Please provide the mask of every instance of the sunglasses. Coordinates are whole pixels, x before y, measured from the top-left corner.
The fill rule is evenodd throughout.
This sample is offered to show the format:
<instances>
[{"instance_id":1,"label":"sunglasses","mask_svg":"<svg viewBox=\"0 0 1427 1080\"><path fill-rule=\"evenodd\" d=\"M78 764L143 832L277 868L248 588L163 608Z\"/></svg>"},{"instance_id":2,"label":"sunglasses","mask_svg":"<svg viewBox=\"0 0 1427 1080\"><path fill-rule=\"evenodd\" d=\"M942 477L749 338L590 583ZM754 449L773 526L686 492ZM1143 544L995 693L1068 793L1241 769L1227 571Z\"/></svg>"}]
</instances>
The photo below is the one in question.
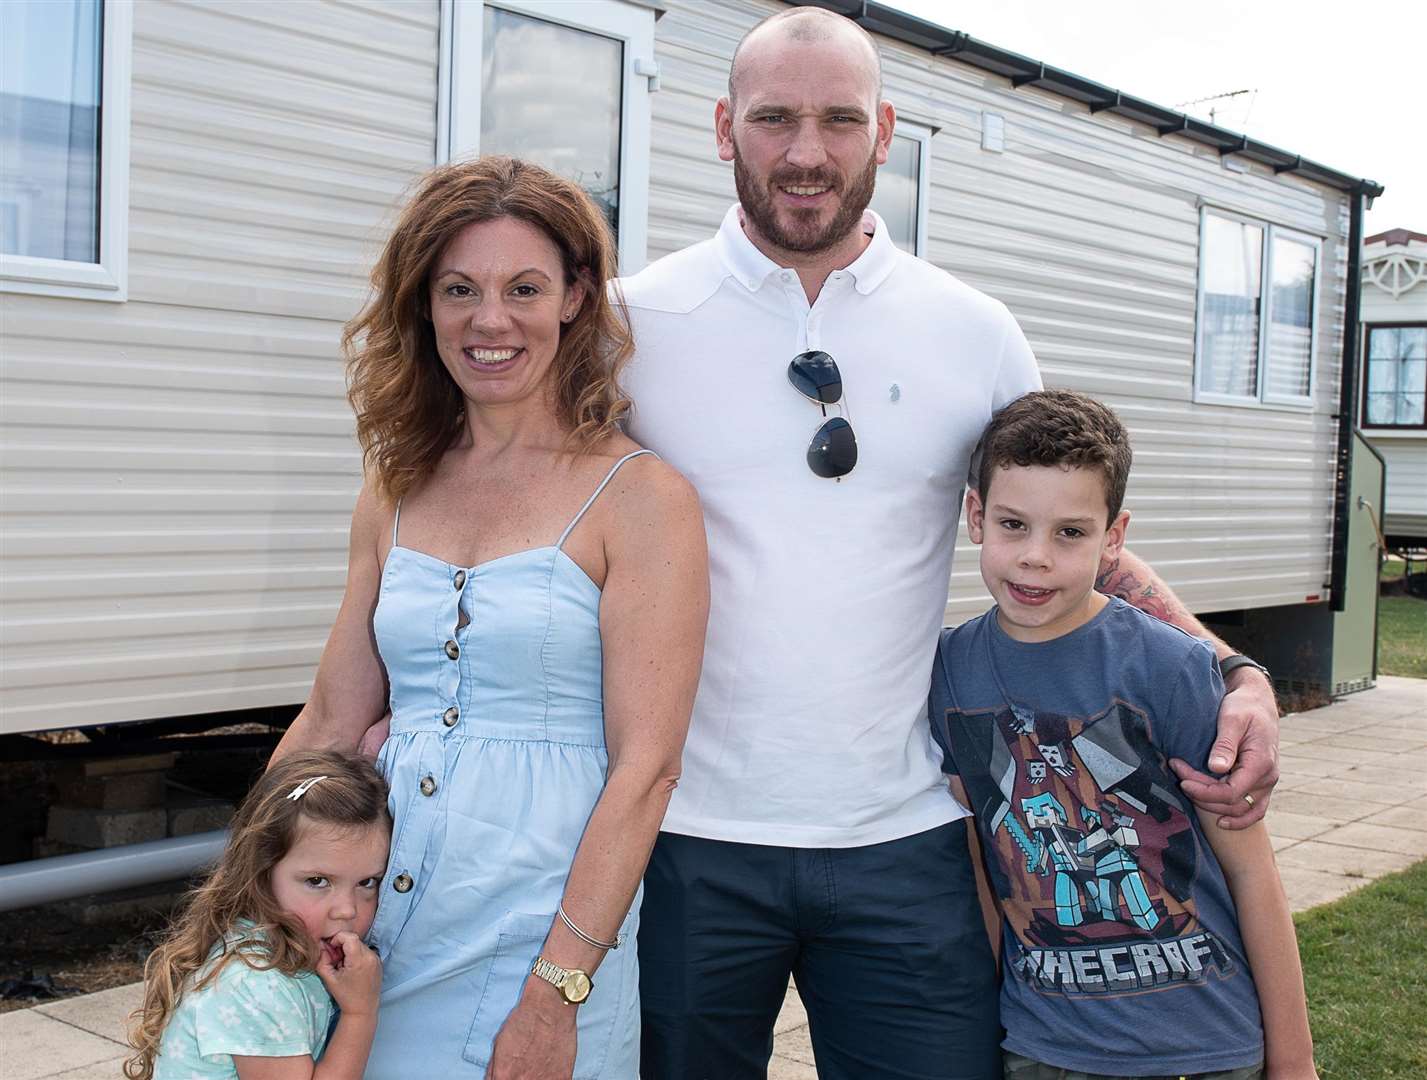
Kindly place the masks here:
<instances>
[{"instance_id":1,"label":"sunglasses","mask_svg":"<svg viewBox=\"0 0 1427 1080\"><path fill-rule=\"evenodd\" d=\"M850 423L842 416L828 418L813 436L806 455L809 467L816 476L837 480L850 473L857 463L857 445ZM841 375L834 359L826 352L815 350L801 353L793 358L788 367L788 380L798 392L821 407L823 416L827 417L827 405L839 405L843 395Z\"/></svg>"}]
</instances>

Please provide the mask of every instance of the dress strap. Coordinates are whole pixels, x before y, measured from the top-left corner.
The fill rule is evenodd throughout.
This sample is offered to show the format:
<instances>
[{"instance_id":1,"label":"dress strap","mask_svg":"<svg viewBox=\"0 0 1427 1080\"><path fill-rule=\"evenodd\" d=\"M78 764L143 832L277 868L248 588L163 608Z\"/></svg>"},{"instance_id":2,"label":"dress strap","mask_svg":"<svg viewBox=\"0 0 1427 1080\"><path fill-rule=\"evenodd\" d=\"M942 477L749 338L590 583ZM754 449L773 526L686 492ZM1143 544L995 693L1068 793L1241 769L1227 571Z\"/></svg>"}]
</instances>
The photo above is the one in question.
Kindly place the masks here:
<instances>
[{"instance_id":1,"label":"dress strap","mask_svg":"<svg viewBox=\"0 0 1427 1080\"><path fill-rule=\"evenodd\" d=\"M392 548L397 546L397 541L402 500L398 499L395 509L392 534Z\"/></svg>"},{"instance_id":2,"label":"dress strap","mask_svg":"<svg viewBox=\"0 0 1427 1080\"><path fill-rule=\"evenodd\" d=\"M639 449L622 457L614 464L601 482L566 528L555 545L556 549L562 548L565 541L588 510L623 465L633 458L647 454L658 456L648 449Z\"/></svg>"}]
</instances>

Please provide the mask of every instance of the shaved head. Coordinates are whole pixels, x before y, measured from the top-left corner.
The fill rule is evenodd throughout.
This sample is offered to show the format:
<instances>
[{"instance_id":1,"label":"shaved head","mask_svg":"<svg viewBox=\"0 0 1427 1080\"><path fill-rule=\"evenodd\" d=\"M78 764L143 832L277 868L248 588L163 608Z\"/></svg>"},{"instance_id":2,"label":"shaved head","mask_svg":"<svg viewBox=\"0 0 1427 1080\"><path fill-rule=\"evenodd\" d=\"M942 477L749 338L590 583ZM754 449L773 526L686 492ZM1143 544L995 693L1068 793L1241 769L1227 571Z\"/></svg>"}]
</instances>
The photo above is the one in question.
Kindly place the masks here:
<instances>
[{"instance_id":1,"label":"shaved head","mask_svg":"<svg viewBox=\"0 0 1427 1080\"><path fill-rule=\"evenodd\" d=\"M855 22L833 12L818 7L798 7L779 12L762 20L747 32L737 45L730 67L728 92L730 102L736 101L742 59L749 50L774 40L819 43L845 40L849 45L850 61L866 63L875 86L875 100L880 100L882 93L882 70L880 56L871 35Z\"/></svg>"}]
</instances>

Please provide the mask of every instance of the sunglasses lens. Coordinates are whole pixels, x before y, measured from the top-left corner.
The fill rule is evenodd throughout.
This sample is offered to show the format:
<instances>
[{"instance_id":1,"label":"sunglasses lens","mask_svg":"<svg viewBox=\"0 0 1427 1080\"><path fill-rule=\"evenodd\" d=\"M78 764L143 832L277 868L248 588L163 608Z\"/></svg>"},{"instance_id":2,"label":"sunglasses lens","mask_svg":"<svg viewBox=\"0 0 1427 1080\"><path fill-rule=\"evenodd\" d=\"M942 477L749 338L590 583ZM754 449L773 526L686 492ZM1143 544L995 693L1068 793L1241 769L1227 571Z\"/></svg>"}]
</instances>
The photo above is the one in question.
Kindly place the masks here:
<instances>
[{"instance_id":1,"label":"sunglasses lens","mask_svg":"<svg viewBox=\"0 0 1427 1080\"><path fill-rule=\"evenodd\" d=\"M813 473L822 478L836 478L847 475L856 465L858 456L856 441L850 424L842 417L834 417L823 424L814 436L807 453L807 461Z\"/></svg>"},{"instance_id":2,"label":"sunglasses lens","mask_svg":"<svg viewBox=\"0 0 1427 1080\"><path fill-rule=\"evenodd\" d=\"M842 380L836 363L828 353L816 350L801 353L791 361L788 370L789 381L805 397L823 404L833 404L840 400L842 393Z\"/></svg>"}]
</instances>

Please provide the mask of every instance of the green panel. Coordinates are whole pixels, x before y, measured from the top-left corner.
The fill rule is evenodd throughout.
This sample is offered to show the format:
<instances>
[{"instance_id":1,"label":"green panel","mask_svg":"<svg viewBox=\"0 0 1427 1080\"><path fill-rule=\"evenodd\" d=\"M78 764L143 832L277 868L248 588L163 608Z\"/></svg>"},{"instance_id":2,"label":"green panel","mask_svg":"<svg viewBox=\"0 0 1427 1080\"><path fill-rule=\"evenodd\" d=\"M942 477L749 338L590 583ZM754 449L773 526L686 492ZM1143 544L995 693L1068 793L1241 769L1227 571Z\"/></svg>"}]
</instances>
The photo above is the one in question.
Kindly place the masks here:
<instances>
[{"instance_id":1,"label":"green panel","mask_svg":"<svg viewBox=\"0 0 1427 1080\"><path fill-rule=\"evenodd\" d=\"M1336 695L1372 686L1376 674L1375 665L1379 567L1381 552L1376 522L1380 524L1383 504L1384 467L1359 432L1355 431L1349 491L1350 512L1347 539L1346 608L1334 615L1332 691Z\"/></svg>"}]
</instances>

